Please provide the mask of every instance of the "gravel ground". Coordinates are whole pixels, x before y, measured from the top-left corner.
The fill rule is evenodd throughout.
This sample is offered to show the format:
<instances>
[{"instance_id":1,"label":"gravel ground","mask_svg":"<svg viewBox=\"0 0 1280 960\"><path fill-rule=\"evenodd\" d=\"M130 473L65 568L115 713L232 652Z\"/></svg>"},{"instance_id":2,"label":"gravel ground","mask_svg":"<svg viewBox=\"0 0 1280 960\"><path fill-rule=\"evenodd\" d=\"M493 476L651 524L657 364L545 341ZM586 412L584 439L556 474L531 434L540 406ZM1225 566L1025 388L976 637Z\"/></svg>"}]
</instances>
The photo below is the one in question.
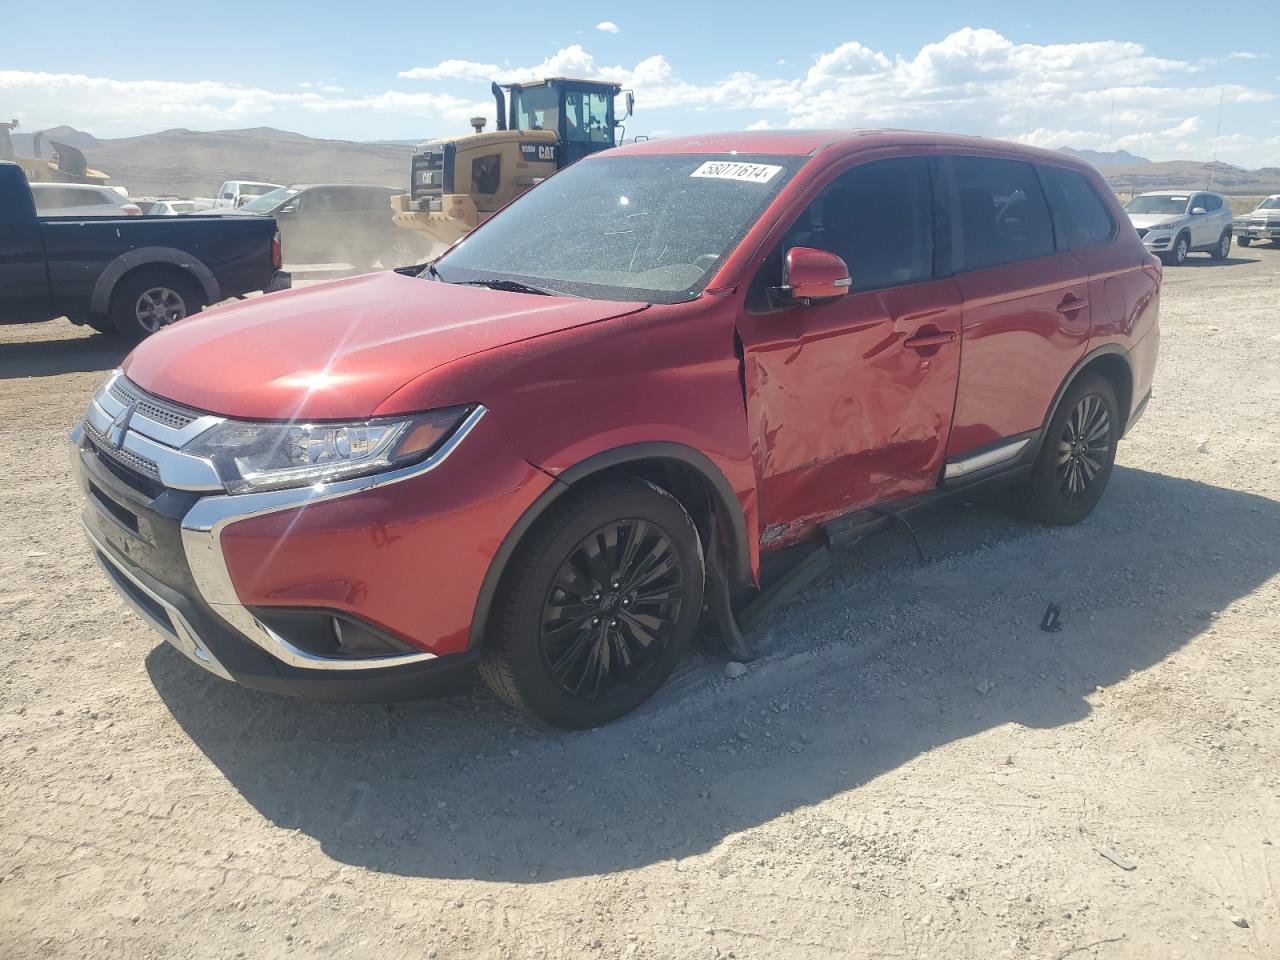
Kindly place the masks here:
<instances>
[{"instance_id":1,"label":"gravel ground","mask_svg":"<svg viewBox=\"0 0 1280 960\"><path fill-rule=\"evenodd\" d=\"M747 958L1268 958L1280 956L1280 649L1276 643L1280 606L1280 248L1261 247L1167 271L1157 397L1121 452L1106 500L1083 526L1059 531L1030 526L988 502L939 508L918 523L929 557L923 564L895 531L841 554L831 572L765 625L766 656L732 681L721 664L695 659L640 714L597 732L564 735L531 726L480 690L454 700L383 706L318 705L244 691L195 669L128 612L93 565L77 527L78 506L62 450L63 435L121 351L110 340L61 323L0 328L0 509L11 521L0 535L0 957ZM1037 629L1048 602L1062 606L1061 633ZM1127 871L1098 853L1103 847L1137 866Z\"/></svg>"}]
</instances>

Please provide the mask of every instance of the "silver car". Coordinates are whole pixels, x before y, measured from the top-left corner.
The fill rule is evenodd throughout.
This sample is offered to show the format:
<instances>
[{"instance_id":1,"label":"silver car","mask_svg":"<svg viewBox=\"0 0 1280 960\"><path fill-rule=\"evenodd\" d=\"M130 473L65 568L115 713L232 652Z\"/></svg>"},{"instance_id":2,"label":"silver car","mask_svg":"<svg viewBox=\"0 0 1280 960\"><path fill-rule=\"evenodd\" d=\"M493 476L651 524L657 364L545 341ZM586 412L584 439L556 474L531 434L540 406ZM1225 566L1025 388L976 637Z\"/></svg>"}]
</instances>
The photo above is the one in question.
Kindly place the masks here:
<instances>
[{"instance_id":1,"label":"silver car","mask_svg":"<svg viewBox=\"0 0 1280 960\"><path fill-rule=\"evenodd\" d=\"M1242 247L1247 247L1255 240L1269 240L1280 243L1280 193L1266 198L1251 212L1235 219L1232 224L1237 244Z\"/></svg>"},{"instance_id":2,"label":"silver car","mask_svg":"<svg viewBox=\"0 0 1280 960\"><path fill-rule=\"evenodd\" d=\"M1163 192L1143 193L1132 198L1124 207L1147 250L1159 256L1166 264L1181 265L1190 252L1207 252L1215 259L1224 259L1229 255L1232 235L1232 213L1224 198L1217 193L1191 191Z\"/></svg>"}]
</instances>

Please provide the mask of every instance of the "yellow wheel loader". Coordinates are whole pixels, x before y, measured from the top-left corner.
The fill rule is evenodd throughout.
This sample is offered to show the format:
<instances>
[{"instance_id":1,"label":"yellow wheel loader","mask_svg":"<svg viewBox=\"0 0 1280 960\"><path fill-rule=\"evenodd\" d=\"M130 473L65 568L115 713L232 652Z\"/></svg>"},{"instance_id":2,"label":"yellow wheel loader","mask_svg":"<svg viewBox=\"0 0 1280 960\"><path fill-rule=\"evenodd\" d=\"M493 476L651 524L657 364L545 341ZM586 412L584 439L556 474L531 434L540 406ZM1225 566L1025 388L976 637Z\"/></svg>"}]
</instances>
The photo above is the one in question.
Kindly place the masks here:
<instances>
[{"instance_id":1,"label":"yellow wheel loader","mask_svg":"<svg viewBox=\"0 0 1280 960\"><path fill-rule=\"evenodd\" d=\"M108 178L106 174L88 167L84 154L76 147L50 140L54 152L54 160L40 159L42 134L38 132L34 135L36 158L17 157L9 132L19 126L19 121L15 119L8 122L0 122L0 161L7 160L15 162L22 168L31 183L64 183L105 185Z\"/></svg>"},{"instance_id":2,"label":"yellow wheel loader","mask_svg":"<svg viewBox=\"0 0 1280 960\"><path fill-rule=\"evenodd\" d=\"M624 91L618 83L551 77L534 83L491 85L497 109L497 130L484 133L485 117L472 118L474 133L455 138L432 140L413 148L410 193L391 198L395 221L399 226L424 232L436 243L450 245L514 198L559 169L587 155L618 145L625 120L634 108L634 95L626 90L626 113L615 119L615 98Z\"/></svg>"}]
</instances>

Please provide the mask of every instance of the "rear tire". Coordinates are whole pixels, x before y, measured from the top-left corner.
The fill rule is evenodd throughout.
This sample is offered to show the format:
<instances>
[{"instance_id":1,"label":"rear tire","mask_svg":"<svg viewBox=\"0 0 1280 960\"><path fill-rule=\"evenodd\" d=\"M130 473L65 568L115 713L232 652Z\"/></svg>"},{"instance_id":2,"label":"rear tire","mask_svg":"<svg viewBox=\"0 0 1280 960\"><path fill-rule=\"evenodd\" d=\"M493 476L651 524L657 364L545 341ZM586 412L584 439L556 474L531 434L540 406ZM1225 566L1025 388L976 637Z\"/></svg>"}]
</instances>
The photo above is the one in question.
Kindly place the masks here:
<instances>
[{"instance_id":1,"label":"rear tire","mask_svg":"<svg viewBox=\"0 0 1280 960\"><path fill-rule=\"evenodd\" d=\"M1092 511L1103 495L1112 470L1120 434L1120 416L1114 390L1107 380L1097 374L1086 374L1075 381L1064 396L1047 430L1026 487L1026 500L1029 514L1038 521L1052 525L1069 525L1079 523Z\"/></svg>"},{"instance_id":2,"label":"rear tire","mask_svg":"<svg viewBox=\"0 0 1280 960\"><path fill-rule=\"evenodd\" d=\"M1227 229L1222 233L1217 244L1211 252L1211 257L1216 260L1224 260L1229 258L1232 235L1231 230Z\"/></svg>"},{"instance_id":3,"label":"rear tire","mask_svg":"<svg viewBox=\"0 0 1280 960\"><path fill-rule=\"evenodd\" d=\"M658 689L689 650L700 619L705 575L703 551L696 527L681 503L661 488L637 478L621 478L596 485L551 510L518 548L502 581L480 665L481 676L502 699L549 724L566 729L590 728L611 722L639 706Z\"/></svg>"},{"instance_id":4,"label":"rear tire","mask_svg":"<svg viewBox=\"0 0 1280 960\"><path fill-rule=\"evenodd\" d=\"M114 336L118 335L118 331L114 323L111 318L103 315L89 315L84 319L84 324L99 333Z\"/></svg>"},{"instance_id":5,"label":"rear tire","mask_svg":"<svg viewBox=\"0 0 1280 960\"><path fill-rule=\"evenodd\" d=\"M125 277L117 286L112 296L110 316L118 333L129 342L137 343L169 324L197 313L203 308L202 293L194 281L175 271L146 269Z\"/></svg>"}]
</instances>

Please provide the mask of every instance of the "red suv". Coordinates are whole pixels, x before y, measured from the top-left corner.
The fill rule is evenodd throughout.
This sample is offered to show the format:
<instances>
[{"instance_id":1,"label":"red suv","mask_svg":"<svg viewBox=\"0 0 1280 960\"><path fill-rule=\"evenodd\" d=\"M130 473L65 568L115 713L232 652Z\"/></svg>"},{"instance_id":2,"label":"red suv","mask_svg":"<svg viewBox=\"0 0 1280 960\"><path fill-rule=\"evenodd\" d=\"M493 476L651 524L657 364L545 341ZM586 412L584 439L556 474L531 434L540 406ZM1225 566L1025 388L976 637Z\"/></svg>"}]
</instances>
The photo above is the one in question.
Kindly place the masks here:
<instances>
[{"instance_id":1,"label":"red suv","mask_svg":"<svg viewBox=\"0 0 1280 960\"><path fill-rule=\"evenodd\" d=\"M239 303L191 318L142 343L97 394L72 438L88 536L107 573L135 608L193 661L224 678L268 690L337 699L403 698L446 687L477 669L501 696L557 726L588 727L616 719L652 695L702 631L737 657L751 654L740 628L778 591L769 574L842 534L861 533L918 505L991 479L1019 485L1032 516L1056 524L1080 522L1103 495L1119 440L1148 402L1158 347L1159 269L1096 171L1064 155L982 140L913 132L736 133L640 143L583 159L523 196L427 268L372 274Z\"/></svg>"}]
</instances>

